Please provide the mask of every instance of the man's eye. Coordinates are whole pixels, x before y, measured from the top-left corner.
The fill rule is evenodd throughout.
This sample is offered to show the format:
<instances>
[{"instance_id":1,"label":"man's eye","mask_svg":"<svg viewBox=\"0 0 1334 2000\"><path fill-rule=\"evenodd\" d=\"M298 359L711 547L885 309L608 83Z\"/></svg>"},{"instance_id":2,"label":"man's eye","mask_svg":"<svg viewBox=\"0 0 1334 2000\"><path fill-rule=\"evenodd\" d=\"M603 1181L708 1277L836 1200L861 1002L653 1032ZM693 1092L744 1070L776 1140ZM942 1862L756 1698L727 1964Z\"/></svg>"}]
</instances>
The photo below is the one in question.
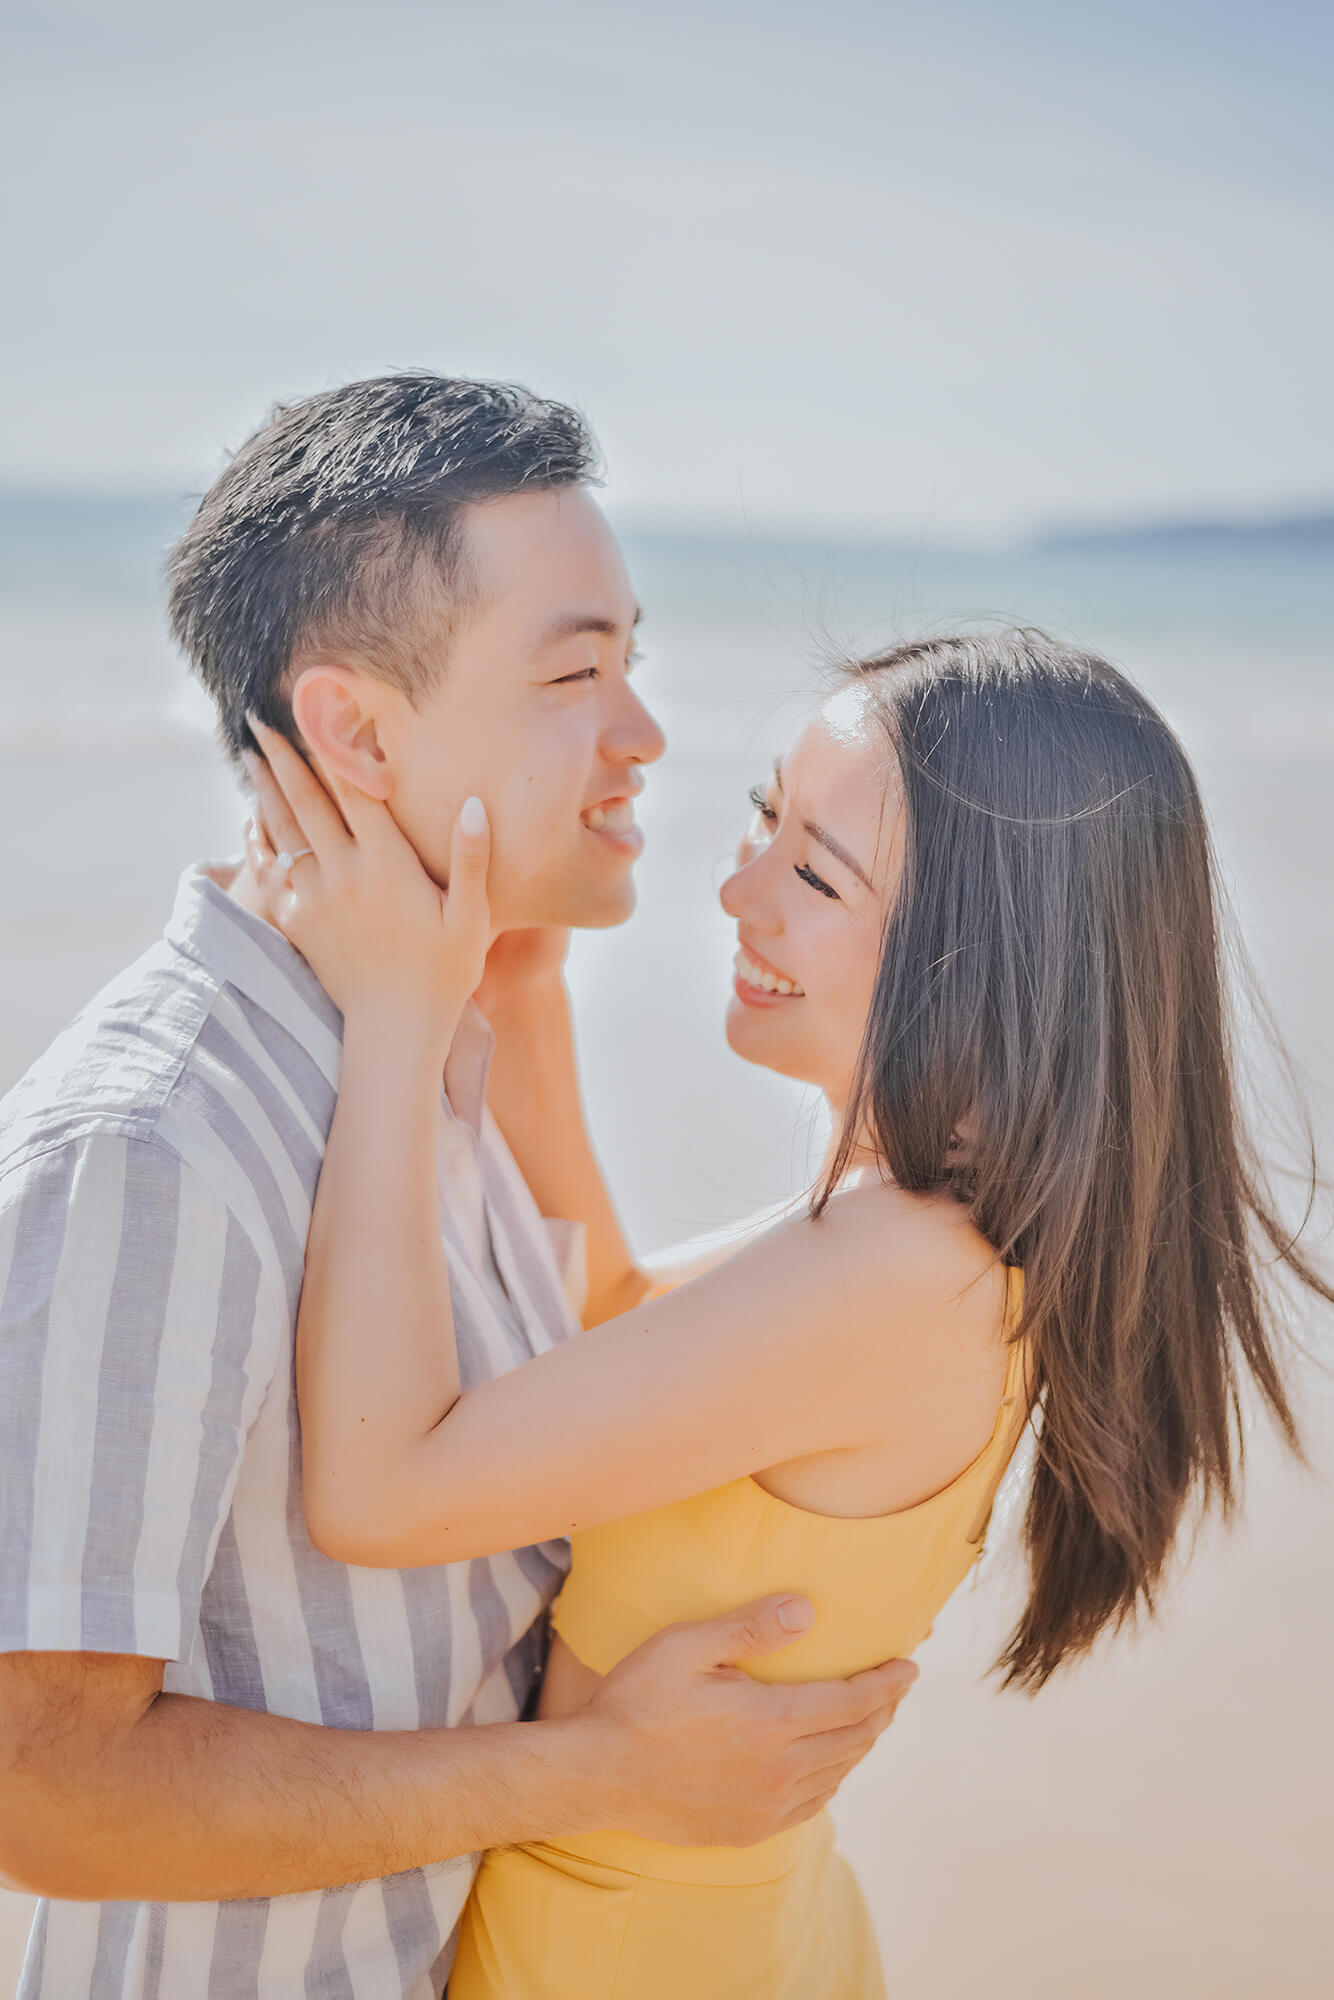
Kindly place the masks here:
<instances>
[{"instance_id":1,"label":"man's eye","mask_svg":"<svg viewBox=\"0 0 1334 2000\"><path fill-rule=\"evenodd\" d=\"M774 823L778 816L775 810L769 805L765 794L761 787L757 785L750 788L748 795L749 801L762 818L770 824Z\"/></svg>"},{"instance_id":2,"label":"man's eye","mask_svg":"<svg viewBox=\"0 0 1334 2000\"><path fill-rule=\"evenodd\" d=\"M794 871L798 877L828 898L839 900L838 893L812 869L804 864L794 865Z\"/></svg>"}]
</instances>

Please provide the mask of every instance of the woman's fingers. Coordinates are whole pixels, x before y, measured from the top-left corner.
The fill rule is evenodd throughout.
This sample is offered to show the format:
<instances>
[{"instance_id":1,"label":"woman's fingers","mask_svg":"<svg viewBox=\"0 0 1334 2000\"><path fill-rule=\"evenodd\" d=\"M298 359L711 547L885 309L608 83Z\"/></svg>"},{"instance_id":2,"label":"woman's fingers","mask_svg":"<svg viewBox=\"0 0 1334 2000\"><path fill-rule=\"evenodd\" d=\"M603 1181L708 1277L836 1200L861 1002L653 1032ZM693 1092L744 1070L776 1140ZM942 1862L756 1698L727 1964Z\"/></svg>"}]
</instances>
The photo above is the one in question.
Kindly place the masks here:
<instances>
[{"instance_id":1,"label":"woman's fingers","mask_svg":"<svg viewBox=\"0 0 1334 2000\"><path fill-rule=\"evenodd\" d=\"M245 831L245 851L250 873L262 896L265 915L281 929L284 903L291 900L293 885L289 875L279 870L275 855L257 813L247 824Z\"/></svg>"},{"instance_id":2,"label":"woman's fingers","mask_svg":"<svg viewBox=\"0 0 1334 2000\"><path fill-rule=\"evenodd\" d=\"M287 739L249 714L247 718L296 827L298 837L291 853L309 845L322 863L334 860L352 838L339 810L319 778ZM273 820L269 819L270 831L278 832Z\"/></svg>"},{"instance_id":3,"label":"woman's fingers","mask_svg":"<svg viewBox=\"0 0 1334 2000\"><path fill-rule=\"evenodd\" d=\"M310 845L268 762L252 753L245 753L245 763L256 797L258 828L274 853L283 850L293 854Z\"/></svg>"}]
</instances>

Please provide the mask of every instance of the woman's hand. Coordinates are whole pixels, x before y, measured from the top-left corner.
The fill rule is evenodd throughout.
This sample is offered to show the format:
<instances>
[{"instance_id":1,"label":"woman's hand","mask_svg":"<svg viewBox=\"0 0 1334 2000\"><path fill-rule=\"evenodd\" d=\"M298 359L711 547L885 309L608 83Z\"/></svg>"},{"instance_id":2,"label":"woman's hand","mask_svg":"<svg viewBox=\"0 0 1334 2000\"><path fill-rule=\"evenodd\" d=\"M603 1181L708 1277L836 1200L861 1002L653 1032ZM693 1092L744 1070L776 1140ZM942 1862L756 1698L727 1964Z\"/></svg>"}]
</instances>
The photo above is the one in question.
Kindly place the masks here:
<instances>
[{"instance_id":1,"label":"woman's hand","mask_svg":"<svg viewBox=\"0 0 1334 2000\"><path fill-rule=\"evenodd\" d=\"M486 882L491 833L481 800L466 801L452 831L449 893L436 886L385 805L344 782L334 798L290 743L252 716L249 720L266 758L246 758L258 805L257 819L247 831L246 851L251 871L264 899L264 914L307 959L344 1016L370 1014L380 1019L420 1015L435 1024L447 1047L466 1002L481 982L491 938ZM281 868L275 849L298 858Z\"/></svg>"}]
</instances>

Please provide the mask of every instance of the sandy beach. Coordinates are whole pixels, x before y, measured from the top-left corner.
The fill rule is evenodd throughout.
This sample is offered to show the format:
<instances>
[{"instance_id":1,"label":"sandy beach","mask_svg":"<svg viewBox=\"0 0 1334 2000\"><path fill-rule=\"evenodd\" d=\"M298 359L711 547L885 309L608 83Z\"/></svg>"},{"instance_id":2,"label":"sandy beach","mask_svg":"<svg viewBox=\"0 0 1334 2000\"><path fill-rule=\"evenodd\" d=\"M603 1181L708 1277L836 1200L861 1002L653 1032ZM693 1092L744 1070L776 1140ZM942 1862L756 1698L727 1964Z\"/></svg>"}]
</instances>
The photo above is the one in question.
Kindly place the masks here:
<instances>
[{"instance_id":1,"label":"sandy beach","mask_svg":"<svg viewBox=\"0 0 1334 2000\"><path fill-rule=\"evenodd\" d=\"M921 1652L922 1679L888 1739L844 1791L838 1821L873 1906L895 2000L1197 2000L1320 2000L1329 1990L1334 1816L1334 1739L1327 1708L1334 1649L1334 1385L1311 1366L1301 1370L1313 1470L1304 1475L1255 1433L1244 1523L1228 1538L1212 1531L1154 1631L1121 1643L1035 1700L996 1693L983 1674L1004 1636L1015 1587L1002 1536ZM634 1236L646 1249L736 1215L799 1184L808 1153L811 1107L777 1080L745 1070L723 1048L719 1028L731 941L710 890L800 677L793 658L766 666L767 632L682 621L664 631L645 688L663 709L677 750L648 791L640 916L625 933L582 940L574 961L593 1122ZM134 720L112 681L80 724L16 696L0 717L0 832L10 863L3 897L6 979L0 1002L0 1089L6 1088L79 1005L160 930L180 867L196 854L234 851L240 806L205 733L155 665ZM1190 723L1226 864L1262 974L1309 1085L1329 1162L1331 1067L1325 1002L1334 974L1326 869L1333 744L1325 677L1267 693L1268 734L1248 716L1246 662L1193 692L1193 660L1160 631L1144 638L1142 652ZM28 1916L24 1899L0 1896L0 1993L14 1989ZM49 621L40 630L56 669L76 637ZM117 659L137 660L137 610L117 642Z\"/></svg>"}]
</instances>

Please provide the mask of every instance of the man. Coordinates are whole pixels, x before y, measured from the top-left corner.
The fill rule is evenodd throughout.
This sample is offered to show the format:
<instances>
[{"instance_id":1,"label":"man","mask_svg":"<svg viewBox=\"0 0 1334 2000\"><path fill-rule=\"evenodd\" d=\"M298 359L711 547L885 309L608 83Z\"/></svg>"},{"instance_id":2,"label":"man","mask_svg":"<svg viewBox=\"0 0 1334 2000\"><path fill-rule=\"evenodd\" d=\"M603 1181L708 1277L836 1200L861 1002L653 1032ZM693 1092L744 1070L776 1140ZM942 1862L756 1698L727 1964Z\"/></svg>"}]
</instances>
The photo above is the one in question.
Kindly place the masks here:
<instances>
[{"instance_id":1,"label":"man","mask_svg":"<svg viewBox=\"0 0 1334 2000\"><path fill-rule=\"evenodd\" d=\"M164 939L92 1002L0 1108L0 1876L42 1902L20 1990L25 1999L440 1995L478 1849L603 1825L679 1842L749 1843L817 1807L884 1726L913 1671L899 1663L844 1686L762 1688L731 1665L799 1631L810 1607L780 1598L658 1636L613 1673L587 1711L558 1723L520 1720L540 1672L545 1610L564 1572L563 1544L405 1574L349 1568L320 1556L305 1533L292 1362L304 1239L338 1086L341 1018L307 965L264 920L246 869L190 869ZM237 760L251 746L246 710L292 736L322 768L380 794L440 882L458 804L475 789L494 803L498 835L489 881L497 927L618 923L632 908L632 800L663 739L628 683L635 610L617 547L590 495L593 443L574 412L498 385L407 375L351 385L282 412L240 452L206 498L170 561L173 630L218 706L224 747ZM576 1328L549 1233L484 1109L489 1036L475 1014L450 1051L440 1116L441 1202L464 1382L497 1374Z\"/></svg>"}]
</instances>

